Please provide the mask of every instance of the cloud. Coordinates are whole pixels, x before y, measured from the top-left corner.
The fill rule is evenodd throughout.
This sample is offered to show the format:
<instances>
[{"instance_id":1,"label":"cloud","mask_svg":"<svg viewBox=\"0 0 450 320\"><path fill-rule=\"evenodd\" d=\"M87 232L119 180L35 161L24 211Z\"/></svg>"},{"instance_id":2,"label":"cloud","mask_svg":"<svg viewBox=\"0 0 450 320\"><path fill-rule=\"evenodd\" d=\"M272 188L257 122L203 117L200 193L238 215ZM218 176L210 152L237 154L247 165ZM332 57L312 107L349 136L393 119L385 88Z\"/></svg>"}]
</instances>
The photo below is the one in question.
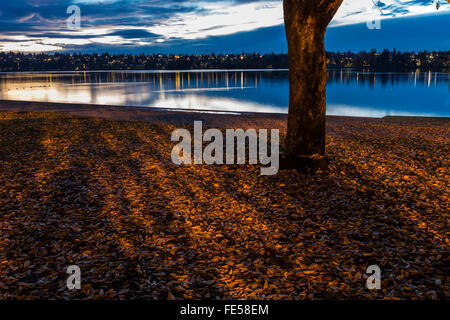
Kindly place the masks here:
<instances>
[{"instance_id":1,"label":"cloud","mask_svg":"<svg viewBox=\"0 0 450 320\"><path fill-rule=\"evenodd\" d=\"M109 35L114 36L119 36L125 39L149 39L158 38L161 36L160 35L152 33L143 29L123 29L125 30L120 30L109 33Z\"/></svg>"},{"instance_id":2,"label":"cloud","mask_svg":"<svg viewBox=\"0 0 450 320\"><path fill-rule=\"evenodd\" d=\"M241 47L261 51L281 51L277 48L284 48L284 32L271 35L271 39L265 39L264 32L282 29L283 19L282 0L127 0L15 0L2 2L0 6L0 38L4 39L1 43L0 51L13 50L23 51L56 50L92 50L96 48L110 51L129 50L133 46L133 50L178 50L178 48L197 48L197 50L234 51ZM430 21L450 12L450 5L443 4L439 11L429 1L415 0L375 0L379 7L374 6L372 0L345 0L328 29L340 28L335 32L341 33L344 26L358 26L377 16L385 21L430 14ZM72 4L80 5L81 11L81 30L69 30L66 25L67 14L65 9ZM265 50L263 43L269 43ZM252 34L254 38L245 36Z\"/></svg>"},{"instance_id":3,"label":"cloud","mask_svg":"<svg viewBox=\"0 0 450 320\"><path fill-rule=\"evenodd\" d=\"M365 23L338 26L327 30L326 39L326 46L328 50L338 51L345 51L350 50L355 51L376 49L380 50L385 49L396 49L402 51L437 50L450 50L450 40L446 26L450 20L450 12L443 12L439 14L414 15L392 19L381 20L381 29L368 29Z\"/></svg>"},{"instance_id":4,"label":"cloud","mask_svg":"<svg viewBox=\"0 0 450 320\"><path fill-rule=\"evenodd\" d=\"M344 0L330 26L348 25L361 23L375 17L382 19L382 20L387 19L428 14L440 14L443 12L450 12L450 5L442 3L441 7L438 12L432 0L385 0L381 1L375 0Z\"/></svg>"}]
</instances>

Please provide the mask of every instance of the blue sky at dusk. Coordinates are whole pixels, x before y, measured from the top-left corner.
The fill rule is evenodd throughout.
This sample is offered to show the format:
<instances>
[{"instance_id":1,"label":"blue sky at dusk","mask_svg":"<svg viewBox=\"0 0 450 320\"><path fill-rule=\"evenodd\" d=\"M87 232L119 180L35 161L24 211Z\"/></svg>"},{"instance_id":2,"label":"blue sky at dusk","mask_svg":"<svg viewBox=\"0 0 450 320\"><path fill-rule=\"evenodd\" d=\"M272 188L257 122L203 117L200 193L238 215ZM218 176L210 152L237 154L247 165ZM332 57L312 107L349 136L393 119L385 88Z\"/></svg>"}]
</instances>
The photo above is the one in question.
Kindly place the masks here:
<instances>
[{"instance_id":1,"label":"blue sky at dusk","mask_svg":"<svg viewBox=\"0 0 450 320\"><path fill-rule=\"evenodd\" d=\"M177 0L104 0L13 0L0 3L0 51L42 52L47 51L134 53L170 53L251 52L286 52L286 42L284 33L282 1L234 0L187 1ZM326 50L355 51L375 49L421 50L425 49L450 50L448 27L450 20L450 5L445 1L440 1L440 9L436 10L436 1L400 0L345 0L327 30ZM69 29L66 24L68 7L74 4L81 8L81 28L74 30ZM381 29L367 29L366 20L381 18Z\"/></svg>"}]
</instances>

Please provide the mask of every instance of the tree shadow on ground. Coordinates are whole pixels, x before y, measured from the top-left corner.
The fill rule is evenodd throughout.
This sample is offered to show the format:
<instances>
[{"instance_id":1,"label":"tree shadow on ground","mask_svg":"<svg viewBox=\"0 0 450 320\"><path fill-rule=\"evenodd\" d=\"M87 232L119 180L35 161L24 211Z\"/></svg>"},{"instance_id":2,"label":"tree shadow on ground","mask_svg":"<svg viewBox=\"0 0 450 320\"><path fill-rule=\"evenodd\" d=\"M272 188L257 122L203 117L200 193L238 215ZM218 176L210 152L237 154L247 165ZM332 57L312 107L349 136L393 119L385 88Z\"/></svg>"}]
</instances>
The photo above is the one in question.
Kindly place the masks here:
<instances>
[{"instance_id":1,"label":"tree shadow on ground","mask_svg":"<svg viewBox=\"0 0 450 320\"><path fill-rule=\"evenodd\" d=\"M441 218L433 219L436 214L426 214L431 206L417 209L411 205L417 193L405 194L410 184L401 184L402 167L389 166L392 182L380 181L380 169L369 164L382 156L387 161L394 161L381 149L365 140L365 149L357 148L361 137L348 135L348 128L339 129L340 124L335 122L330 130L333 141L328 141L332 160L329 174L311 175L286 170L273 177L260 177L259 166L175 166L170 160L172 126L135 122L98 120L87 118L30 115L26 121L12 119L10 123L0 122L1 144L3 169L15 165L14 170L2 172L1 178L6 187L0 197L3 210L1 220L2 234L1 265L0 293L5 297L76 298L253 298L262 299L317 298L446 297L446 291L436 280L446 281L445 256L448 249L442 237L446 234ZM376 294L365 289L365 270L369 264L378 264L382 270L382 290ZM70 291L65 288L66 269L72 263L82 267L82 291ZM366 157L367 166L348 160L355 156ZM15 186L9 186L6 181L13 181ZM25 138L28 129L34 132ZM422 179L430 179L422 172Z\"/></svg>"}]
</instances>

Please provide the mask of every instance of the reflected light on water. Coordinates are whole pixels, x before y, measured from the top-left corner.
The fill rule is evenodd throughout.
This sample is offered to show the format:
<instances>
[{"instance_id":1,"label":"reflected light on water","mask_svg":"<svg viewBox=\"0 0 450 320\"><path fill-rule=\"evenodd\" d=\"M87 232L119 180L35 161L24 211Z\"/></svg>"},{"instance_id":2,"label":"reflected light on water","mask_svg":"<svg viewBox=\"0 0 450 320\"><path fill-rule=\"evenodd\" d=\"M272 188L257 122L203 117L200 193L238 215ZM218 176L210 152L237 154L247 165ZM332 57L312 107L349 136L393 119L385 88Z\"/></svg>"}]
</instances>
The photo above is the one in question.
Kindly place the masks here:
<instances>
[{"instance_id":1,"label":"reflected light on water","mask_svg":"<svg viewBox=\"0 0 450 320\"><path fill-rule=\"evenodd\" d=\"M287 112L289 87L288 72L284 70L253 70L249 71L235 70L193 70L189 71L116 71L82 72L22 73L0 73L0 99L14 100L132 106L212 110L216 111ZM354 72L347 70L329 70L327 76L327 115L340 115L380 117L387 115L412 115L449 116L450 104L449 99L450 75L446 73L427 72L395 73L375 73L360 71Z\"/></svg>"},{"instance_id":2,"label":"reflected light on water","mask_svg":"<svg viewBox=\"0 0 450 320\"><path fill-rule=\"evenodd\" d=\"M280 109L266 105L253 102L242 101L230 98L220 98L220 97L213 99L207 96L189 94L182 97L172 97L155 101L152 107L173 109L214 110L229 111L234 112L238 110L242 112L256 112L275 113L280 112Z\"/></svg>"}]
</instances>

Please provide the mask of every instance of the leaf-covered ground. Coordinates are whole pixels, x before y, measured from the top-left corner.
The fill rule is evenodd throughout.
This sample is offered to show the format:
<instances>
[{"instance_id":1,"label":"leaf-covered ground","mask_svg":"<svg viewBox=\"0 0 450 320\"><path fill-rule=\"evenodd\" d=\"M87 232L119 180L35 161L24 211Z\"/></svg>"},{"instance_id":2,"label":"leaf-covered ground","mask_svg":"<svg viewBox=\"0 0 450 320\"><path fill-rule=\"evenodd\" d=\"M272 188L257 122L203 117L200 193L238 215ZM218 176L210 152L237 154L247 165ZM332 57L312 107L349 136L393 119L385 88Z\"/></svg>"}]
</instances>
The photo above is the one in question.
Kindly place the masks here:
<instances>
[{"instance_id":1,"label":"leaf-covered ground","mask_svg":"<svg viewBox=\"0 0 450 320\"><path fill-rule=\"evenodd\" d=\"M329 172L312 175L289 170L272 177L260 175L259 166L175 166L170 159L171 148L170 133L176 127L168 121L117 121L78 117L53 113L0 113L0 298L155 298L261 299L348 298L449 298L449 120L328 118L327 127L327 154L331 162ZM203 115L211 120L209 124L239 127L258 126L285 129L285 116L257 117L251 121L240 117ZM379 264L382 274L382 290L370 292L365 286L367 265ZM82 291L66 290L66 268L74 263L82 270ZM177 120L191 126L196 115L187 114Z\"/></svg>"}]
</instances>

